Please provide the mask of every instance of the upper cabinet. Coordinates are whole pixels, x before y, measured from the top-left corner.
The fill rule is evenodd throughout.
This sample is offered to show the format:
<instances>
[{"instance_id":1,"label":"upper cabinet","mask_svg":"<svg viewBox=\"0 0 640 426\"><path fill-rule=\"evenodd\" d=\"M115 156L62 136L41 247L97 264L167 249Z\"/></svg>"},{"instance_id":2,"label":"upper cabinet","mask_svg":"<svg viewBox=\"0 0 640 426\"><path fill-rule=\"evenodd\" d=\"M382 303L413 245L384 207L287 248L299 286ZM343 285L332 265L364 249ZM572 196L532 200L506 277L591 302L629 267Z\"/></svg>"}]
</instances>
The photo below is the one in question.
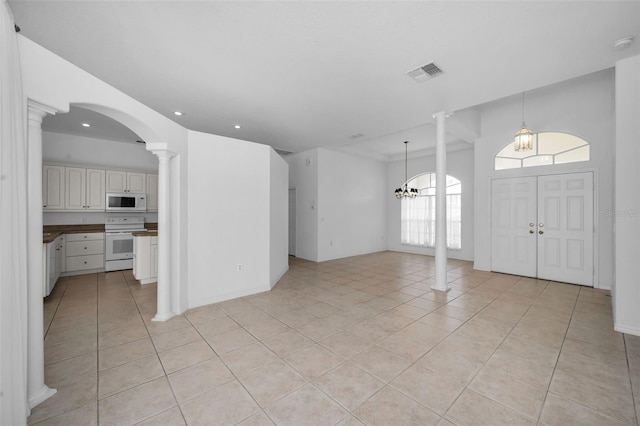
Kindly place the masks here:
<instances>
[{"instance_id":1,"label":"upper cabinet","mask_svg":"<svg viewBox=\"0 0 640 426\"><path fill-rule=\"evenodd\" d=\"M147 176L145 173L131 172L116 171L106 170L106 192L140 193L144 195L147 191L146 185L147 183Z\"/></svg>"},{"instance_id":2,"label":"upper cabinet","mask_svg":"<svg viewBox=\"0 0 640 426\"><path fill-rule=\"evenodd\" d=\"M105 170L90 169L70 167L66 167L65 206L65 210L105 210Z\"/></svg>"},{"instance_id":3,"label":"upper cabinet","mask_svg":"<svg viewBox=\"0 0 640 426\"><path fill-rule=\"evenodd\" d=\"M105 211L106 192L111 192L140 194L147 194L147 211L158 212L158 175L141 172L131 172L97 169L81 166L44 164L43 169L42 180L43 188L43 211Z\"/></svg>"},{"instance_id":4,"label":"upper cabinet","mask_svg":"<svg viewBox=\"0 0 640 426\"><path fill-rule=\"evenodd\" d=\"M43 182L42 186L43 190L43 210L61 210L65 208L65 167L46 165L43 168L43 175L42 173Z\"/></svg>"},{"instance_id":5,"label":"upper cabinet","mask_svg":"<svg viewBox=\"0 0 640 426\"><path fill-rule=\"evenodd\" d=\"M158 174L146 174L147 184L147 211L158 211Z\"/></svg>"}]
</instances>

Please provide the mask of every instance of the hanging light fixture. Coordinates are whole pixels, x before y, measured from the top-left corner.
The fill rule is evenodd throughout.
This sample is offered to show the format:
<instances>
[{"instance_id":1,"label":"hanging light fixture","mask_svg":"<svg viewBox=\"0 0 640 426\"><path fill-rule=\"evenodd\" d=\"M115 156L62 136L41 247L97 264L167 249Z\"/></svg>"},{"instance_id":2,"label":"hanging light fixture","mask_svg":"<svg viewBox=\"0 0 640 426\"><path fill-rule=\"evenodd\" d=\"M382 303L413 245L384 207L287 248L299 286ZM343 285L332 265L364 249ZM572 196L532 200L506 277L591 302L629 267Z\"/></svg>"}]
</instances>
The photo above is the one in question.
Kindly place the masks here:
<instances>
[{"instance_id":1,"label":"hanging light fixture","mask_svg":"<svg viewBox=\"0 0 640 426\"><path fill-rule=\"evenodd\" d=\"M522 96L522 128L515 134L514 141L514 147L515 151L528 151L533 149L534 137L534 133L526 127L524 116L524 100L525 94L523 91Z\"/></svg>"},{"instance_id":2,"label":"hanging light fixture","mask_svg":"<svg viewBox=\"0 0 640 426\"><path fill-rule=\"evenodd\" d=\"M405 141L405 183L402 187L395 190L395 194L396 198L400 199L405 198L415 198L418 194L418 189L414 188L409 188L408 185L407 164L408 166L408 145L409 141Z\"/></svg>"}]
</instances>

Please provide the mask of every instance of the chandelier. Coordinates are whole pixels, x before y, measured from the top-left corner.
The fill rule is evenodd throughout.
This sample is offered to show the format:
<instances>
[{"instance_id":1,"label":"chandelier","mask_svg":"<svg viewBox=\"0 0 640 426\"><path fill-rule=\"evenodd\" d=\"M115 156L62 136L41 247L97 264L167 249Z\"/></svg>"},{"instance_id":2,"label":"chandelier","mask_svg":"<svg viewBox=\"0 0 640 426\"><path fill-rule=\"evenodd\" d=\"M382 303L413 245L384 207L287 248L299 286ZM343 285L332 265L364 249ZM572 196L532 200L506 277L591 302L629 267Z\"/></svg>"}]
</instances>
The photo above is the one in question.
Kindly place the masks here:
<instances>
[{"instance_id":1,"label":"chandelier","mask_svg":"<svg viewBox=\"0 0 640 426\"><path fill-rule=\"evenodd\" d=\"M402 187L395 190L395 194L396 198L400 199L405 198L415 198L419 193L418 189L414 188L409 188L408 185L407 165L408 159L408 145L409 141L405 141L405 182Z\"/></svg>"},{"instance_id":2,"label":"chandelier","mask_svg":"<svg viewBox=\"0 0 640 426\"><path fill-rule=\"evenodd\" d=\"M514 139L514 148L516 152L523 151L528 151L533 149L534 137L534 133L526 127L524 115L524 98L525 94L523 91L522 96L522 128L516 132Z\"/></svg>"}]
</instances>

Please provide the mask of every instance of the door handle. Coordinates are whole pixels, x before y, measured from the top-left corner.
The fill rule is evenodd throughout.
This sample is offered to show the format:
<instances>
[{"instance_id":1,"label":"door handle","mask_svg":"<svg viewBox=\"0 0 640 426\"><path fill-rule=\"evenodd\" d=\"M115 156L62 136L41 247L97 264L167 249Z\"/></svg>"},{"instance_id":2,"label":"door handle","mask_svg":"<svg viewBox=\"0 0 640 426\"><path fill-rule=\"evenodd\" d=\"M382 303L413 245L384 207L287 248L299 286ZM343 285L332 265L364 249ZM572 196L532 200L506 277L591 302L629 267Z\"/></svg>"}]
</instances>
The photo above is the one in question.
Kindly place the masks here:
<instances>
[{"instance_id":1,"label":"door handle","mask_svg":"<svg viewBox=\"0 0 640 426\"><path fill-rule=\"evenodd\" d=\"M536 225L533 223L529 223L530 228L531 227L534 227Z\"/></svg>"},{"instance_id":2,"label":"door handle","mask_svg":"<svg viewBox=\"0 0 640 426\"><path fill-rule=\"evenodd\" d=\"M544 231L540 230L539 233L540 235L544 234Z\"/></svg>"},{"instance_id":3,"label":"door handle","mask_svg":"<svg viewBox=\"0 0 640 426\"><path fill-rule=\"evenodd\" d=\"M539 223L538 227L539 226L540 227L544 227L544 224L543 223Z\"/></svg>"},{"instance_id":4,"label":"door handle","mask_svg":"<svg viewBox=\"0 0 640 426\"><path fill-rule=\"evenodd\" d=\"M534 230L529 230L530 235L531 234L534 234Z\"/></svg>"}]
</instances>

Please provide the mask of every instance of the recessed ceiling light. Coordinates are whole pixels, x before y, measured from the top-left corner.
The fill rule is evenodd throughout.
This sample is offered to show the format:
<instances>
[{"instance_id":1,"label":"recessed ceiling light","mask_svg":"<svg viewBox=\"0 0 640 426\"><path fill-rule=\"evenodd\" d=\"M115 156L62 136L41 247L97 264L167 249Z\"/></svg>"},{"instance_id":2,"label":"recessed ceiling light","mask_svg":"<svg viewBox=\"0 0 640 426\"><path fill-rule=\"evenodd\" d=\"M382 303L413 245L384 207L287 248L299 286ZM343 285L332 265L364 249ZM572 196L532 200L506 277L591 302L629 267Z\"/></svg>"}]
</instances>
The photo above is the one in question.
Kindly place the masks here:
<instances>
[{"instance_id":1,"label":"recessed ceiling light","mask_svg":"<svg viewBox=\"0 0 640 426\"><path fill-rule=\"evenodd\" d=\"M241 127L241 126L237 124L235 125L234 126L235 129L240 129Z\"/></svg>"},{"instance_id":2,"label":"recessed ceiling light","mask_svg":"<svg viewBox=\"0 0 640 426\"><path fill-rule=\"evenodd\" d=\"M613 50L619 51L624 49L628 47L633 43L634 39L633 37L624 37L615 41L612 45Z\"/></svg>"},{"instance_id":3,"label":"recessed ceiling light","mask_svg":"<svg viewBox=\"0 0 640 426\"><path fill-rule=\"evenodd\" d=\"M173 114L177 116L181 116L186 115L183 112L179 111L174 111Z\"/></svg>"},{"instance_id":4,"label":"recessed ceiling light","mask_svg":"<svg viewBox=\"0 0 640 426\"><path fill-rule=\"evenodd\" d=\"M85 123L80 124L82 125L82 126L87 128L92 126L90 124L85 122Z\"/></svg>"}]
</instances>

